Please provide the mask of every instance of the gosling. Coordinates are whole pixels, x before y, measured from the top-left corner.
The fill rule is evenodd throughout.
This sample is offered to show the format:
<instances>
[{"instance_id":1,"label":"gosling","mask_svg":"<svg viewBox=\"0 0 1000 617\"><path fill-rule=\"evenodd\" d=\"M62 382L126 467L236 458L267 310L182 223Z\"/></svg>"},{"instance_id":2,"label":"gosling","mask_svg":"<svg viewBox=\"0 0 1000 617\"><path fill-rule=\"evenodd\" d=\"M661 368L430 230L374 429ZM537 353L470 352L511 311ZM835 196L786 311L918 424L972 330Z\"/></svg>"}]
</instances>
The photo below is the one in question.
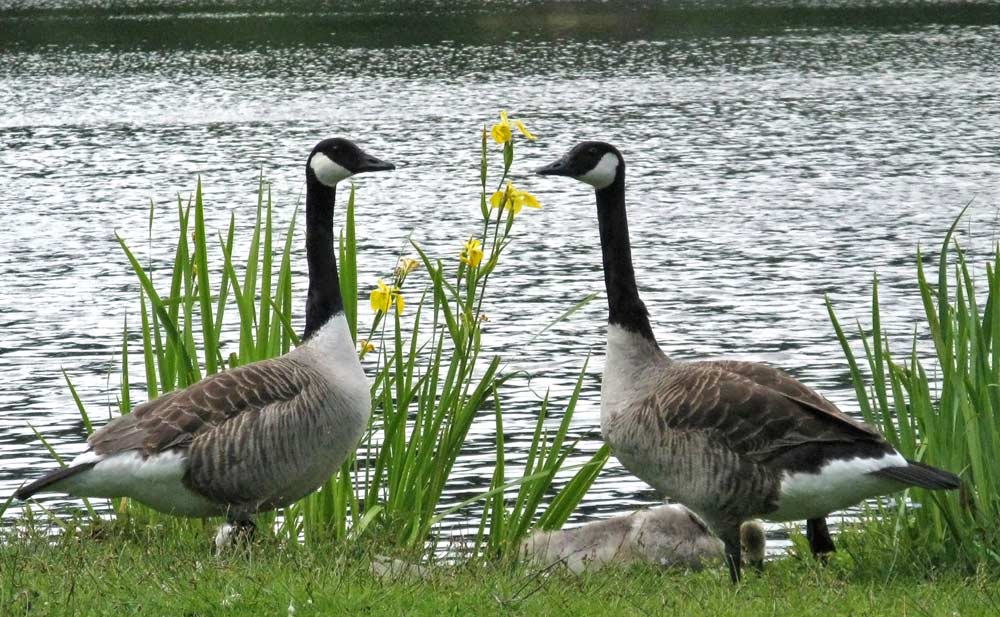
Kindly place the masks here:
<instances>
[{"instance_id":1,"label":"gosling","mask_svg":"<svg viewBox=\"0 0 1000 617\"><path fill-rule=\"evenodd\" d=\"M532 562L546 566L562 563L574 574L597 571L609 565L626 565L638 563L648 563L670 568L701 570L708 562L721 561L725 558L724 545L697 515L681 504L666 504L652 508L593 522L567 530L535 532L521 543L521 555ZM744 522L740 529L743 556L747 563L759 569L763 564L766 540L762 524L758 520Z\"/></svg>"}]
</instances>

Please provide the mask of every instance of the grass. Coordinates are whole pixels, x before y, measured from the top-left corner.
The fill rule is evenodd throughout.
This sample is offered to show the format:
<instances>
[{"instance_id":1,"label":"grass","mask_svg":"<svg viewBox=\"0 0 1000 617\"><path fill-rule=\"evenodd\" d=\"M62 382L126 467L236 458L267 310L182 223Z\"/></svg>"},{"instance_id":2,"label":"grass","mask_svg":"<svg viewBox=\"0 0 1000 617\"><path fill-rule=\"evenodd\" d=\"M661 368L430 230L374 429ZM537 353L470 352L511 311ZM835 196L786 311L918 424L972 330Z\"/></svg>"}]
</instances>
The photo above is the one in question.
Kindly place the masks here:
<instances>
[{"instance_id":1,"label":"grass","mask_svg":"<svg viewBox=\"0 0 1000 617\"><path fill-rule=\"evenodd\" d=\"M852 555L867 551L864 534L847 532L841 536L842 549L825 568L808 559L788 558L769 563L763 574L750 573L739 587L732 586L722 565L697 573L666 571L644 565L579 576L509 561L475 561L455 567L433 566L420 576L375 577L369 566L376 549L364 542L299 544L266 539L224 558L212 558L208 550L212 530L193 531L170 525L154 527L112 523L68 533L56 538L30 534L6 538L0 550L0 614L10 617L25 615L296 615L468 615L472 614L608 616L612 615L815 616L941 615L956 616L996 615L1000 609L1000 583L985 573L968 576L949 571L886 570L874 555ZM882 533L877 527L864 533Z\"/></svg>"},{"instance_id":2,"label":"grass","mask_svg":"<svg viewBox=\"0 0 1000 617\"><path fill-rule=\"evenodd\" d=\"M906 353L894 353L882 330L877 277L872 287L872 326L870 335L858 324L869 378L865 377L828 299L829 314L848 361L862 413L904 456L959 473L964 483L960 491L938 492L912 488L891 515L896 521L898 540L911 546L935 549L939 560L965 564L970 571L985 562L1000 567L1000 345L1000 249L985 265L985 276L974 277L965 253L954 237L961 213L942 241L935 278L928 278L922 254L917 255L917 282L935 355L929 361L919 358L916 333Z\"/></svg>"}]
</instances>

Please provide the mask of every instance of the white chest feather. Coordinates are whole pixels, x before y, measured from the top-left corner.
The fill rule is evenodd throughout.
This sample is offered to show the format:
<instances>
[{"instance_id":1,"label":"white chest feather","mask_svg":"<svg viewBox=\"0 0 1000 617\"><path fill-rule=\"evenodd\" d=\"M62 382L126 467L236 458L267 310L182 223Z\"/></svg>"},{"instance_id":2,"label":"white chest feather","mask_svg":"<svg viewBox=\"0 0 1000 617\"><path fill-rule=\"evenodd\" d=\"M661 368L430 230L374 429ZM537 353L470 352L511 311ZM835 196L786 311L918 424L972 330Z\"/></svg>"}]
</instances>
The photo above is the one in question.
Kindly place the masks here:
<instances>
[{"instance_id":1,"label":"white chest feather","mask_svg":"<svg viewBox=\"0 0 1000 617\"><path fill-rule=\"evenodd\" d=\"M902 486L894 481L871 475L873 471L888 467L907 466L907 460L896 452L880 458L860 458L832 461L821 467L818 473L785 473L781 484L778 510L765 516L770 520L785 521L815 518L856 504L866 499L900 490Z\"/></svg>"},{"instance_id":2,"label":"white chest feather","mask_svg":"<svg viewBox=\"0 0 1000 617\"><path fill-rule=\"evenodd\" d=\"M343 313L338 313L328 321L307 341L306 346L320 353L331 362L338 364L351 364L361 366L353 342L349 326Z\"/></svg>"},{"instance_id":3,"label":"white chest feather","mask_svg":"<svg viewBox=\"0 0 1000 617\"><path fill-rule=\"evenodd\" d=\"M637 333L613 324L609 324L607 334L607 351L606 362L602 380L601 405L601 420L603 429L608 420L629 407L632 403L646 396L661 376L663 368L667 361L665 356L655 344Z\"/></svg>"},{"instance_id":4,"label":"white chest feather","mask_svg":"<svg viewBox=\"0 0 1000 617\"><path fill-rule=\"evenodd\" d=\"M310 364L327 377L332 406L341 418L338 422L350 429L356 428L355 425L366 425L371 409L370 382L361 366L345 316L341 313L333 317L312 336L305 345L292 352L308 356ZM344 435L344 439L356 439L353 435L359 431L349 430Z\"/></svg>"}]
</instances>

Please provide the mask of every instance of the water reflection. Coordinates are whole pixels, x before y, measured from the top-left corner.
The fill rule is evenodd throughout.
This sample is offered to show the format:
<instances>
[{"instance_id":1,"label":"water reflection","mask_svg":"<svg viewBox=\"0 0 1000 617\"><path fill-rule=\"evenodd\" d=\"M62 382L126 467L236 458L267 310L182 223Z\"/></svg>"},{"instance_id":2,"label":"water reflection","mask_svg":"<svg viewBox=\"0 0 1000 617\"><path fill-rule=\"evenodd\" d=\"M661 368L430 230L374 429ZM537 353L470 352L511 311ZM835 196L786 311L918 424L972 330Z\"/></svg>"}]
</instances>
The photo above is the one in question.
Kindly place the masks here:
<instances>
[{"instance_id":1,"label":"water reflection","mask_svg":"<svg viewBox=\"0 0 1000 617\"><path fill-rule=\"evenodd\" d=\"M831 295L845 323L864 320L872 273L878 270L888 334L903 341L920 315L913 274L917 243L931 252L964 202L977 200L960 240L975 252L991 245L1000 183L995 136L1000 128L999 25L981 5L892 8L900 19L884 28L885 6L813 2L793 10L763 1L744 9L759 17L739 30L734 12L714 26L698 20L718 3L662 3L635 11L686 11L683 29L643 17L608 35L586 11L613 12L621 3L571 5L559 14L550 3L509 3L492 12L470 2L459 7L479 17L428 30L413 16L434 3L384 3L360 16L367 30L351 31L350 15L329 22L293 15L287 23L253 12L219 21L225 4L163 3L163 11L208 7L178 23L134 17L108 30L79 25L98 14L85 2L21 3L18 13L2 0L4 62L0 64L0 235L0 498L52 463L27 424L37 426L65 458L79 451L84 433L62 375L65 368L93 415L103 419L115 405L121 328L138 291L112 232L117 229L149 264L168 264L176 194L189 194L199 173L205 185L209 226L219 230L236 211L239 250L246 251L259 171L271 179L280 222L303 200L302 169L305 155L319 137L343 133L399 164L397 173L359 181L360 280L370 282L390 272L411 233L434 254L456 257L460 242L477 228L478 131L502 106L517 111L543 139L518 149L519 170L532 170L583 137L613 140L628 156L631 228L640 287L664 350L678 358L739 357L781 365L848 410L856 410L844 362L827 321L822 295ZM562 410L587 353L594 353L573 428L583 460L599 446L598 405L605 311L603 297L527 344L531 337L587 294L603 289L592 195L577 185L540 180L520 171L514 179L540 196L544 210L525 213L496 279L504 289L490 300L487 345L532 377L515 379L505 393L507 441L526 444L546 389ZM596 483L576 521L656 500L648 488L613 463ZM471 443L447 498L452 503L485 487L494 440L492 418L471 430ZM558 14L539 26L526 18L515 35L498 23L521 8ZM300 237L294 262L298 315L305 297L304 253ZM146 242L150 200L156 210L152 251ZM239 37L266 20L268 37ZM46 506L67 507L74 501L50 496ZM453 516L446 528L465 529L469 521ZM133 381L133 399L143 401L142 384Z\"/></svg>"}]
</instances>

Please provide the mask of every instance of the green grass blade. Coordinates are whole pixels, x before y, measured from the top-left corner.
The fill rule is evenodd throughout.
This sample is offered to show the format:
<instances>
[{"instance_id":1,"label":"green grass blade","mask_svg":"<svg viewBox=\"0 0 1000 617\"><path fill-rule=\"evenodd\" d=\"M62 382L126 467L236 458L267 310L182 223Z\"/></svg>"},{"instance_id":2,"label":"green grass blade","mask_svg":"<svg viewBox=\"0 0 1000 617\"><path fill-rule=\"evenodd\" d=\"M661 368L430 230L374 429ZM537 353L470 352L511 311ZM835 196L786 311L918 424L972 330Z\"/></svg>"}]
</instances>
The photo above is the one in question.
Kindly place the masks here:
<instances>
[{"instance_id":1,"label":"green grass blade","mask_svg":"<svg viewBox=\"0 0 1000 617\"><path fill-rule=\"evenodd\" d=\"M122 349L121 353L122 363L120 397L120 410L123 415L129 413L132 408L130 398L129 361L127 315L126 315L123 326L122 333Z\"/></svg>"},{"instance_id":2,"label":"green grass blade","mask_svg":"<svg viewBox=\"0 0 1000 617\"><path fill-rule=\"evenodd\" d=\"M159 396L158 374L156 367L159 351L155 346L150 317L147 308L144 290L140 288L140 308L143 355L148 398L153 400Z\"/></svg>"},{"instance_id":3,"label":"green grass blade","mask_svg":"<svg viewBox=\"0 0 1000 617\"><path fill-rule=\"evenodd\" d=\"M583 467L581 467L567 484L557 495L539 518L537 527L544 530L560 529L575 510L604 467L610 456L611 451L609 444L604 444Z\"/></svg>"},{"instance_id":4,"label":"green grass blade","mask_svg":"<svg viewBox=\"0 0 1000 617\"><path fill-rule=\"evenodd\" d=\"M69 388L72 397L76 405L85 429L88 436L93 433L93 426L85 407L74 385L66 373L65 369L61 369L65 380Z\"/></svg>"},{"instance_id":5,"label":"green grass blade","mask_svg":"<svg viewBox=\"0 0 1000 617\"><path fill-rule=\"evenodd\" d=\"M265 213L264 238L261 271L260 304L259 305L257 339L257 358L267 357L271 322L270 316L272 287L271 288L273 256L273 209L270 189L268 185Z\"/></svg>"},{"instance_id":6,"label":"green grass blade","mask_svg":"<svg viewBox=\"0 0 1000 617\"><path fill-rule=\"evenodd\" d=\"M213 374L218 372L218 359L220 355L218 348L218 339L215 334L215 326L212 314L211 290L208 265L207 250L207 243L204 219L203 197L201 180L199 176L195 197L195 241L194 251L197 270L196 274L200 303L202 336L205 359L205 366L207 374Z\"/></svg>"},{"instance_id":7,"label":"green grass blade","mask_svg":"<svg viewBox=\"0 0 1000 617\"><path fill-rule=\"evenodd\" d=\"M184 342L169 314L146 273L121 237L116 234L116 238L132 266L135 273L139 279L142 287L145 291L158 315L160 323L166 331L170 342L174 347L183 361L189 380L193 380L194 372L194 364L186 349Z\"/></svg>"},{"instance_id":8,"label":"green grass blade","mask_svg":"<svg viewBox=\"0 0 1000 617\"><path fill-rule=\"evenodd\" d=\"M599 292L593 292L585 297L570 308L561 314L537 332L525 343L525 347L530 347L541 335L554 326L562 322L567 320L574 314L586 306L599 295Z\"/></svg>"},{"instance_id":9,"label":"green grass blade","mask_svg":"<svg viewBox=\"0 0 1000 617\"><path fill-rule=\"evenodd\" d=\"M220 286L215 313L214 331L215 337L214 347L219 351L221 357L220 339L221 335L230 286L236 282L235 277L231 275L230 270L223 267ZM224 262L231 262L232 253L235 237L235 214L230 212L230 220L225 242L221 242L224 258Z\"/></svg>"},{"instance_id":10,"label":"green grass blade","mask_svg":"<svg viewBox=\"0 0 1000 617\"><path fill-rule=\"evenodd\" d=\"M859 369L857 361L833 308L832 303L828 295L823 295L829 316L837 337L848 363L852 380L861 410L865 418L875 417L865 387L865 381Z\"/></svg>"}]
</instances>

